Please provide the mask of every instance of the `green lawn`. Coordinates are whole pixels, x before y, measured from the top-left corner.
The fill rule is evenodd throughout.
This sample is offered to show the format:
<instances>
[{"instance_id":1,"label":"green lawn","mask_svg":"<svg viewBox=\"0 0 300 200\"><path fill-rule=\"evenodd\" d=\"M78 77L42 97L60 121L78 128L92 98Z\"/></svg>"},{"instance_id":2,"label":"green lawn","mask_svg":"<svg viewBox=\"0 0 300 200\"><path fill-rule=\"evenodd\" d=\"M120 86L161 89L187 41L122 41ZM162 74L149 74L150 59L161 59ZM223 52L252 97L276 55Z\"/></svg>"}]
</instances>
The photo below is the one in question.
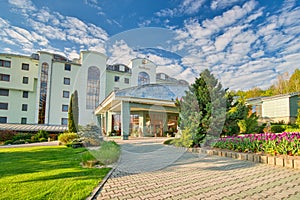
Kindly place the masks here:
<instances>
[{"instance_id":1,"label":"green lawn","mask_svg":"<svg viewBox=\"0 0 300 200\"><path fill-rule=\"evenodd\" d=\"M104 168L100 169L94 168L83 168L79 165L82 160L82 152L87 151L83 148L76 149L64 147L30 147L26 148L0 148L0 199L85 199L104 177L109 172L110 168Z\"/></svg>"}]
</instances>

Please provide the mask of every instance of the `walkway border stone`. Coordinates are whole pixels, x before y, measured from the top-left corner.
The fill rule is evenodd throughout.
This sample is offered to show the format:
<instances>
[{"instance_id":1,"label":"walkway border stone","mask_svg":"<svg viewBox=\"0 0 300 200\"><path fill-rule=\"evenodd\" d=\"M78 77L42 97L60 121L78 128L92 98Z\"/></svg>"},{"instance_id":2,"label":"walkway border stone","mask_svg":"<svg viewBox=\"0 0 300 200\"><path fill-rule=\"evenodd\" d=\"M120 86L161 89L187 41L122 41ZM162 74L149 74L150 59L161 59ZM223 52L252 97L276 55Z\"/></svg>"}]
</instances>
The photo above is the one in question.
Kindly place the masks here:
<instances>
[{"instance_id":1,"label":"walkway border stone","mask_svg":"<svg viewBox=\"0 0 300 200\"><path fill-rule=\"evenodd\" d=\"M92 200L97 199L97 197L101 191L107 181L111 176L115 170L119 162L120 158L119 159L117 162L117 164L114 164L113 168L110 170L108 174L106 174L106 175L98 185L91 193L89 197L86 198L86 200Z\"/></svg>"},{"instance_id":2,"label":"walkway border stone","mask_svg":"<svg viewBox=\"0 0 300 200\"><path fill-rule=\"evenodd\" d=\"M272 165L289 168L300 169L300 159L295 158L292 156L285 156L283 155L279 156L265 155L253 153L246 153L231 151L231 150L212 148L189 148L187 152L202 153L210 155L214 155L222 157L228 157L241 160L247 160L252 162L265 164Z\"/></svg>"}]
</instances>

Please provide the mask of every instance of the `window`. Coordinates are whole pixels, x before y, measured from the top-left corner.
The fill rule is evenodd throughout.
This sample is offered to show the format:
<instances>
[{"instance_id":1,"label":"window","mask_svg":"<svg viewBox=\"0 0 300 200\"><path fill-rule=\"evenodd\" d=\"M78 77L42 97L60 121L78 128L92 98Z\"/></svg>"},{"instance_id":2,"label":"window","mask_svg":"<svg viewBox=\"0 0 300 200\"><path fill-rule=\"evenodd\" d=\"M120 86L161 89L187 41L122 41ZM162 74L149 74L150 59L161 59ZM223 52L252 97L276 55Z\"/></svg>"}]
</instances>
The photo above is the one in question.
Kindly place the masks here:
<instances>
[{"instance_id":1,"label":"window","mask_svg":"<svg viewBox=\"0 0 300 200\"><path fill-rule=\"evenodd\" d=\"M67 71L71 71L71 65L69 64L65 64L65 70Z\"/></svg>"},{"instance_id":2,"label":"window","mask_svg":"<svg viewBox=\"0 0 300 200\"><path fill-rule=\"evenodd\" d=\"M9 96L9 90L7 89L0 89L0 96Z\"/></svg>"},{"instance_id":3,"label":"window","mask_svg":"<svg viewBox=\"0 0 300 200\"><path fill-rule=\"evenodd\" d=\"M8 110L8 103L0 103L0 110Z\"/></svg>"},{"instance_id":4,"label":"window","mask_svg":"<svg viewBox=\"0 0 300 200\"><path fill-rule=\"evenodd\" d=\"M41 71L40 86L40 92L39 107L39 111L38 124L44 124L45 122L46 104L47 97L47 93L48 73L49 66L48 63L44 62L45 63L42 63Z\"/></svg>"},{"instance_id":5,"label":"window","mask_svg":"<svg viewBox=\"0 0 300 200\"><path fill-rule=\"evenodd\" d=\"M70 95L69 91L63 91L63 98L69 98L69 93Z\"/></svg>"},{"instance_id":6,"label":"window","mask_svg":"<svg viewBox=\"0 0 300 200\"><path fill-rule=\"evenodd\" d=\"M22 97L24 98L28 98L28 91L23 91L23 93Z\"/></svg>"},{"instance_id":7,"label":"window","mask_svg":"<svg viewBox=\"0 0 300 200\"><path fill-rule=\"evenodd\" d=\"M0 117L0 123L7 123L7 117Z\"/></svg>"},{"instance_id":8,"label":"window","mask_svg":"<svg viewBox=\"0 0 300 200\"><path fill-rule=\"evenodd\" d=\"M120 77L119 76L115 76L114 79L115 82L119 82Z\"/></svg>"},{"instance_id":9,"label":"window","mask_svg":"<svg viewBox=\"0 0 300 200\"><path fill-rule=\"evenodd\" d=\"M124 83L129 84L129 78L124 78Z\"/></svg>"},{"instance_id":10,"label":"window","mask_svg":"<svg viewBox=\"0 0 300 200\"><path fill-rule=\"evenodd\" d=\"M123 65L119 65L119 71L125 72L123 71L125 71L125 67Z\"/></svg>"},{"instance_id":11,"label":"window","mask_svg":"<svg viewBox=\"0 0 300 200\"><path fill-rule=\"evenodd\" d=\"M10 68L11 66L11 61L4 60L0 60L0 67L5 67Z\"/></svg>"},{"instance_id":12,"label":"window","mask_svg":"<svg viewBox=\"0 0 300 200\"><path fill-rule=\"evenodd\" d=\"M100 71L97 67L93 66L92 66L88 68L87 86L86 101L86 109L95 109L99 102L100 84Z\"/></svg>"},{"instance_id":13,"label":"window","mask_svg":"<svg viewBox=\"0 0 300 200\"><path fill-rule=\"evenodd\" d=\"M29 78L27 77L23 77L23 84L28 84Z\"/></svg>"},{"instance_id":14,"label":"window","mask_svg":"<svg viewBox=\"0 0 300 200\"><path fill-rule=\"evenodd\" d=\"M0 74L0 81L5 81L9 82L10 80L10 75L6 74Z\"/></svg>"},{"instance_id":15,"label":"window","mask_svg":"<svg viewBox=\"0 0 300 200\"><path fill-rule=\"evenodd\" d=\"M23 117L22 119L21 117L21 124L26 124L27 122L27 118Z\"/></svg>"},{"instance_id":16,"label":"window","mask_svg":"<svg viewBox=\"0 0 300 200\"><path fill-rule=\"evenodd\" d=\"M29 64L23 63L22 64L22 70L24 70L28 71L29 69Z\"/></svg>"},{"instance_id":17,"label":"window","mask_svg":"<svg viewBox=\"0 0 300 200\"><path fill-rule=\"evenodd\" d=\"M140 72L138 75L138 85L140 85L149 84L150 82L150 78L149 74L148 74L145 72Z\"/></svg>"},{"instance_id":18,"label":"window","mask_svg":"<svg viewBox=\"0 0 300 200\"><path fill-rule=\"evenodd\" d=\"M68 105L62 105L62 111L64 112L68 112Z\"/></svg>"},{"instance_id":19,"label":"window","mask_svg":"<svg viewBox=\"0 0 300 200\"><path fill-rule=\"evenodd\" d=\"M62 118L61 121L61 125L67 125L68 123L68 119L66 118Z\"/></svg>"},{"instance_id":20,"label":"window","mask_svg":"<svg viewBox=\"0 0 300 200\"><path fill-rule=\"evenodd\" d=\"M28 109L28 104L22 104L22 111L27 111Z\"/></svg>"},{"instance_id":21,"label":"window","mask_svg":"<svg viewBox=\"0 0 300 200\"><path fill-rule=\"evenodd\" d=\"M70 78L64 78L64 84L66 85L70 85Z\"/></svg>"}]
</instances>

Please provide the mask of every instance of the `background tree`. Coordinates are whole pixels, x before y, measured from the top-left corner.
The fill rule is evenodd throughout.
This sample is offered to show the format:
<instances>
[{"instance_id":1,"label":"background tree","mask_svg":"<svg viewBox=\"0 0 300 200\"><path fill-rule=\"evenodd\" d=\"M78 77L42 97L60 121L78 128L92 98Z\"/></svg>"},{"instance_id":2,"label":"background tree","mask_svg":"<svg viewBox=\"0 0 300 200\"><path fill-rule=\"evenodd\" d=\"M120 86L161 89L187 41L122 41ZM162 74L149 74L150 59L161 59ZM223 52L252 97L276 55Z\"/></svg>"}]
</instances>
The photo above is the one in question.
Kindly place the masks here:
<instances>
[{"instance_id":1,"label":"background tree","mask_svg":"<svg viewBox=\"0 0 300 200\"><path fill-rule=\"evenodd\" d=\"M77 133L77 130L76 125L74 119L73 108L74 96L74 92L71 96L70 101L68 112L68 131L71 132Z\"/></svg>"}]
</instances>

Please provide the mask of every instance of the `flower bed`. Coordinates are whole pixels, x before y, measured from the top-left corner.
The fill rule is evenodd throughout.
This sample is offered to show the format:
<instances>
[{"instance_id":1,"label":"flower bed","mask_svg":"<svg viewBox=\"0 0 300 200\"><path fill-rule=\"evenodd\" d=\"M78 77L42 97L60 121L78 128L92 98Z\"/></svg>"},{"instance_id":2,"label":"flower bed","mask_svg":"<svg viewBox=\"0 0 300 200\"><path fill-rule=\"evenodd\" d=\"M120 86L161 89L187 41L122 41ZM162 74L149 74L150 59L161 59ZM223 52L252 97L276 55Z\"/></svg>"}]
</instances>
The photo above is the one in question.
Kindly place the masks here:
<instances>
[{"instance_id":1,"label":"flower bed","mask_svg":"<svg viewBox=\"0 0 300 200\"><path fill-rule=\"evenodd\" d=\"M272 155L283 155L296 156L300 156L300 133L298 132L292 133L284 132L280 134L269 133L255 134L251 134L240 136L232 136L221 138L212 145L215 148L227 149L239 152L243 152L262 153Z\"/></svg>"}]
</instances>

